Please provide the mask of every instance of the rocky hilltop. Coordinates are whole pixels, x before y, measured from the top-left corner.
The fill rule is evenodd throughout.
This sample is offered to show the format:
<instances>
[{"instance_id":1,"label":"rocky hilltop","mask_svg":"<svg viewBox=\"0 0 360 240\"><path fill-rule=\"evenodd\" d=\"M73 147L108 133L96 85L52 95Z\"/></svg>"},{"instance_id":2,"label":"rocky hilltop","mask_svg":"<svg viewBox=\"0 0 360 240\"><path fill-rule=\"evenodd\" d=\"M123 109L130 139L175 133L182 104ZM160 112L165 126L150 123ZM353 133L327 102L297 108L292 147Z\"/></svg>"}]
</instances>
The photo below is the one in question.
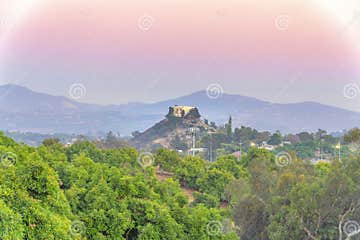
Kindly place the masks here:
<instances>
[{"instance_id":1,"label":"rocky hilltop","mask_svg":"<svg viewBox=\"0 0 360 240\"><path fill-rule=\"evenodd\" d=\"M195 129L200 132L204 132L215 131L213 128L201 120L201 116L198 109L196 107L186 106L180 106L176 105L169 108L168 113L163 120L157 123L152 127L148 129L142 133L135 133L134 137L131 141L132 145L139 149L152 149L160 147L171 148L184 150L189 148L191 143L191 132Z\"/></svg>"}]
</instances>

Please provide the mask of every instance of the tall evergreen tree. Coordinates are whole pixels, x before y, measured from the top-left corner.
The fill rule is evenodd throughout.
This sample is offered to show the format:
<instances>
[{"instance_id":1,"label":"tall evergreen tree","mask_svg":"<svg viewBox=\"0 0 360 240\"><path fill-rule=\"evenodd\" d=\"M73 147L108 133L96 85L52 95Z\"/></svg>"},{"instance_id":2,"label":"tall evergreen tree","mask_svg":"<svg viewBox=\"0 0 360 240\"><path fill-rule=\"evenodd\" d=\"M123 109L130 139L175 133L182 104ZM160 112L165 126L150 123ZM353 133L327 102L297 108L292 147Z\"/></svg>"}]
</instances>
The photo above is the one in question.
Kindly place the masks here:
<instances>
[{"instance_id":1,"label":"tall evergreen tree","mask_svg":"<svg viewBox=\"0 0 360 240\"><path fill-rule=\"evenodd\" d=\"M227 135L230 141L231 141L232 137L232 119L231 114L228 121L228 125L227 123L226 128Z\"/></svg>"}]
</instances>

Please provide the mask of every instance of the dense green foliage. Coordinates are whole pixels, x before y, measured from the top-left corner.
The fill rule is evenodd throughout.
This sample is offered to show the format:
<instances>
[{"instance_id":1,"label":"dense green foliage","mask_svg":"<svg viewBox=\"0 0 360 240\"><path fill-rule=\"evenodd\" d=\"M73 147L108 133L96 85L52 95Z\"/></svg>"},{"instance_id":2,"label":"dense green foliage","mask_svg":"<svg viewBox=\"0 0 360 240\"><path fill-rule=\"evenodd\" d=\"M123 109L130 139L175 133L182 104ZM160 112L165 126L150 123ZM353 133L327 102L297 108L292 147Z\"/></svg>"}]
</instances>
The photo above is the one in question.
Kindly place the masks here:
<instances>
[{"instance_id":1,"label":"dense green foliage","mask_svg":"<svg viewBox=\"0 0 360 240\"><path fill-rule=\"evenodd\" d=\"M153 154L154 164L149 167L144 167L139 160L140 154L134 148L118 146L109 135L108 144L98 147L95 143L80 141L69 147L65 147L55 139L49 139L41 146L37 148L17 143L1 134L0 136L0 239L9 240L32 239L95 239L156 239L213 240L217 239L266 240L311 239L315 240L344 239L347 234L343 227L349 220L360 221L360 157L356 154L329 162L312 163L297 157L294 151L288 152L286 166L274 153L254 147L250 149L239 159L231 155L219 156L215 162L211 163L199 157L181 157L174 151L159 149ZM169 174L166 178L160 180L156 169L156 165ZM189 190L194 199L188 197Z\"/></svg>"},{"instance_id":2,"label":"dense green foliage","mask_svg":"<svg viewBox=\"0 0 360 240\"><path fill-rule=\"evenodd\" d=\"M203 204L190 205L188 199L183 193L179 183L175 180L170 178L160 182L156 178L153 167L142 168L138 161L138 152L131 148L125 148L102 150L89 142L79 142L67 148L53 140L45 141L45 145L35 148L19 144L0 134L0 155L5 156L12 156L11 160L2 157L0 169L0 239L9 240L32 239L36 240L83 239L194 239L238 239L235 233L211 235L207 233L207 224L212 221L221 221L229 213L216 207L211 208Z\"/></svg>"},{"instance_id":3,"label":"dense green foliage","mask_svg":"<svg viewBox=\"0 0 360 240\"><path fill-rule=\"evenodd\" d=\"M209 207L215 207L225 204L231 213L231 220L240 239L245 240L259 239L264 240L312 239L316 240L345 239L349 233L349 228L345 227L347 222L355 221L357 225L360 220L360 157L356 154L345 158L341 161L335 160L331 162L319 162L315 164L297 158L295 154L289 153L287 165L282 165L277 156L266 150L252 147L239 161L233 156L225 156L218 158L216 162L212 163L207 162L197 157L188 157L181 159L173 152L162 149L158 151L163 167L169 160L169 170L175 170L174 178L179 179L181 184L196 190L195 200L191 205L204 204ZM351 230L360 230L355 224Z\"/></svg>"}]
</instances>

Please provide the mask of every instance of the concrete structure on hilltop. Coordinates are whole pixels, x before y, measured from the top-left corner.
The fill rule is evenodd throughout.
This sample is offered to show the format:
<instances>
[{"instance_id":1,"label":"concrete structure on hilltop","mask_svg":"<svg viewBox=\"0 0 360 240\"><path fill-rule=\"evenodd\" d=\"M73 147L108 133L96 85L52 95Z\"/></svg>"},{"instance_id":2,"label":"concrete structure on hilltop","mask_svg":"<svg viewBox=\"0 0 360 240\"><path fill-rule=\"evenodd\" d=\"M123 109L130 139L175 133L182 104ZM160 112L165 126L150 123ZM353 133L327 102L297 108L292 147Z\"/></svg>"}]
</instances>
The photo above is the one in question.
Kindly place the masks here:
<instances>
[{"instance_id":1,"label":"concrete structure on hilltop","mask_svg":"<svg viewBox=\"0 0 360 240\"><path fill-rule=\"evenodd\" d=\"M180 106L176 105L172 107L169 107L169 111L167 115L165 116L168 118L174 117L179 118L192 118L196 119L201 117L197 108L196 107L188 106Z\"/></svg>"}]
</instances>

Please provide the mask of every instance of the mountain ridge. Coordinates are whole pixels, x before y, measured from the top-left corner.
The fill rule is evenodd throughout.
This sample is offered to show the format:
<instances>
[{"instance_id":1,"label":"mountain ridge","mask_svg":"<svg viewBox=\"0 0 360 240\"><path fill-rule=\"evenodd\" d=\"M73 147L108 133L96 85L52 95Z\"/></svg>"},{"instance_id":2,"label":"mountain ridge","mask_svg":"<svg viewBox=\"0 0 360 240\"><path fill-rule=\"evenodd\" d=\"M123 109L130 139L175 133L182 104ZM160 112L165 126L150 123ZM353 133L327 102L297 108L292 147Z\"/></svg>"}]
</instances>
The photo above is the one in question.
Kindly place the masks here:
<instances>
[{"instance_id":1,"label":"mountain ridge","mask_svg":"<svg viewBox=\"0 0 360 240\"><path fill-rule=\"evenodd\" d=\"M201 112L203 117L218 124L224 124L231 114L233 118L234 126L244 125L263 130L275 131L279 130L285 133L304 131L315 131L320 128L330 131L339 131L357 126L360 121L360 113L332 106L310 101L295 103L274 103L236 94L224 94L217 99L211 99L207 96L206 91L199 91L177 98L151 103L137 103L102 105L79 102L64 96L55 96L44 93L39 93L28 88L16 85L7 84L0 87L0 129L26 131L33 130L48 133L60 132L86 134L112 130L127 135L136 130L143 131L162 119L167 112L169 106L180 105L196 106Z\"/></svg>"}]
</instances>

